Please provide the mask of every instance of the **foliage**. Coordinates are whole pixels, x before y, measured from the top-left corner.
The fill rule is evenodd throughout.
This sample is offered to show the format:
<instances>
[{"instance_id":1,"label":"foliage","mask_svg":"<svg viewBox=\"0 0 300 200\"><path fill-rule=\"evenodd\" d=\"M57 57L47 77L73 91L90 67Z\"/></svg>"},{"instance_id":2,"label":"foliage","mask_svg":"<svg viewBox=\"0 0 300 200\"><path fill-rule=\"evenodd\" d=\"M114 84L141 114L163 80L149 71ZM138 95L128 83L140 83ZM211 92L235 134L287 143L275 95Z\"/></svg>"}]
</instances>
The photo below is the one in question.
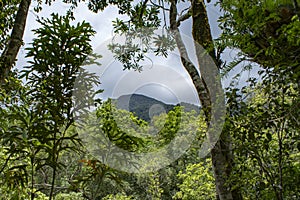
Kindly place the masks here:
<instances>
[{"instance_id":1,"label":"foliage","mask_svg":"<svg viewBox=\"0 0 300 200\"><path fill-rule=\"evenodd\" d=\"M299 168L295 162L299 157L299 108L299 96L297 90L297 86L291 84L286 86L274 85L251 88L244 88L241 94L236 94L230 102L230 109L235 112L230 120L230 131L233 135L234 141L233 145L236 157L234 171L231 180L236 186L241 188L245 199L295 199L299 198L299 192L295 185L298 185ZM246 95L250 96L246 100L242 100Z\"/></svg>"},{"instance_id":2,"label":"foliage","mask_svg":"<svg viewBox=\"0 0 300 200\"><path fill-rule=\"evenodd\" d=\"M295 163L295 158L299 156L298 140L299 130L299 56L299 13L298 0L293 1L289 0L263 1L258 0L252 1L224 1L220 3L224 13L220 20L223 32L220 41L223 46L240 50L237 57L225 70L229 70L246 60L250 62L245 68L252 69L252 62L256 62L261 68L258 74L262 79L260 84L256 75L248 80L249 86L242 89L236 88L229 88L228 95L229 115L226 128L232 134L235 159L234 171L230 180L236 188L240 188L244 199L297 199L299 193L293 184L298 184L295 175L299 174L299 169Z\"/></svg>"},{"instance_id":3,"label":"foliage","mask_svg":"<svg viewBox=\"0 0 300 200\"><path fill-rule=\"evenodd\" d=\"M118 193L118 194L115 195L111 194L101 199L106 200L132 200L133 198L133 197Z\"/></svg>"},{"instance_id":4,"label":"foliage","mask_svg":"<svg viewBox=\"0 0 300 200\"><path fill-rule=\"evenodd\" d=\"M87 141L86 146L89 151L94 154L96 158L91 159L90 157L81 161L90 169L86 179L99 189L94 188L99 197L110 191L121 192L126 192L126 194L132 194L136 199L171 198L176 193L177 189L176 185L179 180L176 176L181 167L185 166L189 162L197 163L197 150L199 146L198 142L205 138L205 125L204 118L200 118L195 112L183 112L183 108L176 107L167 114L163 114L153 117L151 123L147 123L139 119L129 112L125 110L117 109L109 99L101 105L96 111L98 118L91 118L84 131L89 135L82 135L85 141ZM156 151L161 147L169 143L175 135L184 141L187 134L193 133L198 126L199 128L195 137L199 141L192 145L192 149L178 161L165 169L161 169L158 173L153 173L141 175L133 175L125 173L121 173L104 164L106 156L111 156L112 152L118 152L114 145L120 146L134 152L149 152ZM126 162L125 157L121 154L116 154L116 162ZM174 148L179 151L178 145L174 143ZM113 190L109 188L112 183L115 187ZM140 159L138 156L134 158L138 161ZM148 160L149 165L153 162ZM170 151L173 151L171 146Z\"/></svg>"},{"instance_id":5,"label":"foliage","mask_svg":"<svg viewBox=\"0 0 300 200\"><path fill-rule=\"evenodd\" d=\"M240 0L238 1L224 0L220 5L225 14L220 19L220 27L222 28L223 32L219 39L224 47L242 50L236 59L238 60L244 57L248 60L256 62L268 70L269 73L274 73L288 77L295 82L299 79L299 61L298 56L300 51L299 44L300 40L298 36L300 26L299 15L299 8L296 8L292 0L277 0L273 1L257 0L252 1ZM300 4L299 0L294 0Z\"/></svg>"},{"instance_id":6,"label":"foliage","mask_svg":"<svg viewBox=\"0 0 300 200\"><path fill-rule=\"evenodd\" d=\"M67 194L65 193L61 193L55 196L55 199L58 200L84 200L84 197L83 199L82 194L73 192Z\"/></svg>"},{"instance_id":7,"label":"foliage","mask_svg":"<svg viewBox=\"0 0 300 200\"><path fill-rule=\"evenodd\" d=\"M94 104L95 93L85 93L99 83L96 76L79 67L84 63L92 64L97 55L89 60L92 50L90 39L95 33L87 22L72 25L72 11L80 1L74 0L62 0L73 6L67 16L52 15L50 19L37 19L42 26L34 31L36 36L28 50L29 65L23 71L14 73L0 90L0 194L8 199L57 199L210 199L215 199L215 187L210 158L202 160L198 157L199 145L206 136L206 124L202 115L197 112L184 112L184 108L178 106L166 108L167 112L147 118L140 117L138 112L147 113L152 103L147 102L132 112L119 109L110 101L101 103L88 121L81 119L89 107ZM227 91L228 115L224 129L232 138L233 162L228 163L233 170L227 182L233 190L240 190L244 199L299 199L300 154L299 121L300 112L299 97L299 12L291 0L256 0L252 1L240 0L223 0L220 4L224 14L220 19L223 32L217 43L221 49L227 47L241 50L236 59L224 72L244 61L255 62L261 66L262 81L259 85L257 77L249 79L249 86L241 89L232 87ZM104 1L82 0L87 3L89 9L95 12L101 11L111 4L117 6L120 14L128 16L128 20L116 19L113 23L116 33L125 34L127 40L125 45L111 44L110 48L127 69L141 70L139 63L147 58L146 53L167 56L167 51L174 49L174 41L164 33L168 31L165 14L170 1L156 3L152 1ZM171 142L177 137L182 142L190 142L186 136L194 132L195 139L190 148L182 157L159 171L146 174L131 174L118 171L105 164L105 156L119 149L137 153L154 152L169 144L168 155L182 150L180 144ZM8 1L0 0L0 50L4 50L20 0ZM83 138L78 137L77 128L89 132L89 139L98 145L81 146ZM130 160L121 153L115 159L121 164ZM95 157L87 150L95 150L99 146L101 157ZM53 1L38 1L35 10L39 11L43 2L50 5ZM158 34L154 31L163 23L163 34ZM191 16L190 10L185 15L183 10L178 19ZM144 47L137 46L136 39L143 41ZM157 160L148 160L149 165ZM27 81L22 82L18 74ZM142 157L136 156L136 161Z\"/></svg>"},{"instance_id":8,"label":"foliage","mask_svg":"<svg viewBox=\"0 0 300 200\"><path fill-rule=\"evenodd\" d=\"M177 109L170 111L168 115L164 114L154 117L151 125L156 131L157 137L152 138L154 143L151 149L153 151L160 147L160 144L168 144L169 140L168 133L172 133L172 126L175 125L180 127L179 131L176 132L176 137L180 137L180 141L186 141L186 134L191 134L191 132L196 134L194 142L190 147L188 151L183 154L180 158L172 163L168 166L159 170L159 171L151 173L136 175L136 178L132 179L126 179L130 184L132 188L128 193L139 199L152 199L156 198L161 199L171 199L179 190L178 185L181 181L177 175L179 171L185 168L190 163L194 164L200 162L198 155L198 151L200 147L199 143L201 143L205 137L205 131L206 129L204 117L202 116L195 115L195 112L183 112L184 109L177 107ZM175 113L180 113L180 120L175 118L175 120L168 117L171 111L173 117ZM180 145L175 143L173 147L180 151ZM171 155L173 150L171 145L169 150ZM155 162L155 160L152 161L148 160L150 166L151 162ZM191 127L191 129L187 129L187 127ZM166 136L164 140L163 135Z\"/></svg>"},{"instance_id":9,"label":"foliage","mask_svg":"<svg viewBox=\"0 0 300 200\"><path fill-rule=\"evenodd\" d=\"M210 159L206 159L205 161L200 162L196 164L189 164L184 171L180 171L177 176L183 181L179 185L179 190L172 199L193 200L211 200L216 199L214 192L215 191L214 178L212 172Z\"/></svg>"},{"instance_id":10,"label":"foliage","mask_svg":"<svg viewBox=\"0 0 300 200\"><path fill-rule=\"evenodd\" d=\"M0 139L1 143L1 169L0 173L1 179L1 193L3 194L7 193L7 197L11 197L13 199L28 199L30 195L34 196L40 193L32 186L33 182L33 174L36 166L40 166L44 164L45 158L44 154L48 147L46 144L43 144L39 141L36 133L38 130L36 125L39 121L39 120L36 114L32 112L32 101L25 96L29 89L22 85L21 81L13 77L11 77L7 85L2 89L1 102L1 121L0 125L1 135Z\"/></svg>"},{"instance_id":11,"label":"foliage","mask_svg":"<svg viewBox=\"0 0 300 200\"><path fill-rule=\"evenodd\" d=\"M91 47L88 43L90 38L94 33L89 24L84 22L75 26L70 25L69 17L63 17L53 14L52 19L38 20L44 26L33 31L39 37L33 40L32 47L28 48L27 57L34 58L28 62L32 65L27 67L21 72L21 78L26 77L28 81L24 88L19 80L19 87L13 89L11 93L7 95L3 93L1 112L5 118L1 121L1 127L2 133L1 138L6 147L2 150L9 156L5 160L2 172L6 168L8 164L13 164L4 172L6 183L11 183L15 187L26 187L30 185L30 195L32 200L35 195L36 182L40 179L37 175L42 170L49 171L48 167L52 168L53 175L51 185L50 200L53 194L55 181L56 170L64 165L58 162L58 158L62 152L70 150L76 150L76 145L80 144L76 133L69 131L74 124L72 106L73 103L71 99L76 76L81 65L91 51ZM95 77L91 74L86 74L87 87L97 83Z\"/></svg>"},{"instance_id":12,"label":"foliage","mask_svg":"<svg viewBox=\"0 0 300 200\"><path fill-rule=\"evenodd\" d=\"M103 10L110 5L113 5L118 7L119 11L120 14L124 14L130 12L131 10L130 4L131 4L133 0L123 1L125 0L108 0L110 1L104 0L99 1L93 0L62 0L63 3L67 3L71 4L71 7L69 11L68 10L68 14L70 14L70 17L73 17L73 13L74 9L78 6L78 3L82 2L86 2L88 8L92 11L96 13ZM35 11L39 12L40 11L42 10L42 6L43 2L42 0L37 0L38 5L35 7ZM56 0L46 0L45 3L46 4L50 5Z\"/></svg>"}]
</instances>

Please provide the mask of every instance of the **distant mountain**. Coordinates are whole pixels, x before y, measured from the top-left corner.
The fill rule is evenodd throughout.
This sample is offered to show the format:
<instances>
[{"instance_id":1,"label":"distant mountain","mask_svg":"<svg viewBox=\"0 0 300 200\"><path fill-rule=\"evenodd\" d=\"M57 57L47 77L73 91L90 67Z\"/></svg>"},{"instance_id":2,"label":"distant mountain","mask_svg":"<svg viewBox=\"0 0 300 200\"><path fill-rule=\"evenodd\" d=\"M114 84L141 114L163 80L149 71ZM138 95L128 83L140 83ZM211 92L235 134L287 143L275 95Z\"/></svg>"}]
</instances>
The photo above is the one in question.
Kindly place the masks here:
<instances>
[{"instance_id":1,"label":"distant mountain","mask_svg":"<svg viewBox=\"0 0 300 200\"><path fill-rule=\"evenodd\" d=\"M121 96L117 99L113 100L113 102L115 102L117 108L127 110L131 112L135 113L135 115L139 117L139 118L149 122L151 119L153 115L158 115L162 113L163 112L167 113L175 107L176 105L171 104L167 104L163 102L150 97L139 94L135 94L131 95L125 95ZM185 111L190 111L195 110L198 114L199 112L199 108L201 107L188 103L183 102L179 104L185 107Z\"/></svg>"},{"instance_id":2,"label":"distant mountain","mask_svg":"<svg viewBox=\"0 0 300 200\"><path fill-rule=\"evenodd\" d=\"M183 106L184 106L184 111L186 112L190 112L194 110L198 115L200 112L200 106L199 106L192 104L184 102L181 102L180 105Z\"/></svg>"}]
</instances>

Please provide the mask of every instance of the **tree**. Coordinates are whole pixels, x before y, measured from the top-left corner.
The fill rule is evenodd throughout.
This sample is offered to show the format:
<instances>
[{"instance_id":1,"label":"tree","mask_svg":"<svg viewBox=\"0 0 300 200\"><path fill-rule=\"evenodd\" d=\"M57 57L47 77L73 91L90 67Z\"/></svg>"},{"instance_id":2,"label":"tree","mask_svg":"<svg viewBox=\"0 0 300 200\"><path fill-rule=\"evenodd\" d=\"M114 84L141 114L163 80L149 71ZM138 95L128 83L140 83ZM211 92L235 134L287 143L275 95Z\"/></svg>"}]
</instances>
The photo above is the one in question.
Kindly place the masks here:
<instances>
[{"instance_id":1,"label":"tree","mask_svg":"<svg viewBox=\"0 0 300 200\"><path fill-rule=\"evenodd\" d=\"M83 112L85 108L93 104L93 100L85 96L73 106L72 95L75 91L80 93L84 92L86 95L86 89L98 84L98 82L93 74L87 73L80 67L92 50L89 41L94 32L89 24L85 22L79 23L75 26L70 24L69 16L60 17L56 14L53 14L51 19L44 19L38 20L42 27L34 31L37 36L28 50L27 57L34 58L29 62L31 66L26 67L21 73L21 78L25 77L27 79L26 88L19 80L13 85L12 77L2 90L4 91L12 87L13 90L3 94L1 111L7 119L1 119L1 130L3 130L1 137L3 144L8 143L7 153L8 155L2 167L1 174L7 166L10 162L14 166L7 170L8 174L19 169L15 185L20 185L24 187L30 182L30 198L34 200L37 189L41 189L39 184L35 184L38 178L37 173L46 172L42 180L47 186L49 168L52 169L52 179L50 184L50 188L42 188L45 192L49 189L49 199L52 199L55 193L56 176L58 169L63 166L59 159L62 153L66 151L76 151L80 142L78 135L71 129L76 125L74 119L76 112ZM74 89L75 80L78 75L81 75L81 80L84 84L83 87Z\"/></svg>"},{"instance_id":2,"label":"tree","mask_svg":"<svg viewBox=\"0 0 300 200\"><path fill-rule=\"evenodd\" d=\"M40 133L39 141L48 145L48 154L46 164L52 168L52 178L49 199L53 197L55 185L55 181L57 170L60 166L58 162L61 152L65 151L69 149L74 149L80 142L76 134L68 135L68 130L74 125L74 118L75 112L78 112L78 105L73 106L72 97L75 81L78 74L84 74L83 82L87 88L92 87L98 84L97 80L93 74L85 74L83 69L80 68L81 64L87 59L87 56L93 51L89 42L91 36L95 33L89 24L84 22L79 23L75 26L70 24L69 16L60 17L56 14L52 14L52 19L40 20L38 21L44 27L34 30L37 37L32 43L32 47L28 48L27 57L33 57L33 61L30 61L31 66L26 67L23 71L23 76L27 78L30 89L28 93L34 102L33 110L40 119L45 122L44 127L45 131L44 134ZM71 141L75 146L71 146L65 141ZM93 103L88 98L85 102ZM78 88L85 91L85 88ZM88 103L86 107L91 106Z\"/></svg>"}]
</instances>

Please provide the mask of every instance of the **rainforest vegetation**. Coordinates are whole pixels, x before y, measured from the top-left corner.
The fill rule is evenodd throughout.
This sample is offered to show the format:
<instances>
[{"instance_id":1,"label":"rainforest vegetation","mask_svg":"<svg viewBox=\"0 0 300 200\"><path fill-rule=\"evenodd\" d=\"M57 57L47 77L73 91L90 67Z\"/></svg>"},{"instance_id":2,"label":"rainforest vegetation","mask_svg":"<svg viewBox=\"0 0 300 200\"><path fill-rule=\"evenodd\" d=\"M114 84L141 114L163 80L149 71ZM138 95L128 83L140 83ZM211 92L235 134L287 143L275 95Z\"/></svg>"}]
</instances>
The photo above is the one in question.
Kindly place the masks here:
<instances>
[{"instance_id":1,"label":"rainforest vegetation","mask_svg":"<svg viewBox=\"0 0 300 200\"><path fill-rule=\"evenodd\" d=\"M15 200L85 200L173 199L182 200L300 200L300 63L300 0L206 0L57 0L0 0L0 193L0 199ZM124 66L124 71L133 70L143 73L143 61L147 60L150 52L156 56L168 57L171 50L176 50L180 56L180 64L189 76L202 106L198 107L190 104L164 105L165 111L144 117L155 100L136 100L134 111L119 108L113 99L100 99L101 89L91 90L101 85L101 78L81 66L102 65L100 58L105 56L94 53L91 40L97 33L88 20L77 22L75 13L82 5L92 13L100 13L113 6L120 13L112 23L114 34L126 36L128 40L126 44L114 43L108 47L116 60ZM63 12L56 12L46 17L39 16L43 9L50 9L57 1L69 7ZM219 136L214 143L210 127L218 122L223 121ZM219 14L217 25L211 23L208 7L213 7ZM202 156L201 145L206 140L213 143L208 153ZM130 37L141 37L139 33L143 34L143 49L135 45ZM31 27L31 22L27 20L30 12L35 14L39 27ZM224 112L220 118L213 106L224 103ZM154 152L161 152L162 157L151 159L142 156ZM183 39L185 34L192 38L194 45L189 46ZM24 35L28 31L34 35L33 41L25 41ZM169 164L156 170L148 170L160 162ZM213 26L218 26L221 33L216 37L212 35ZM231 78L229 86L222 86L222 79ZM203 54L210 56L210 60L203 61ZM196 53L193 57L188 49L192 47ZM113 159L115 165L109 165L107 159ZM127 171L116 166L130 166ZM155 30L162 30L163 34L157 36ZM229 52L234 52L234 57L225 56ZM19 53L25 45L24 54ZM186 150L183 144L190 144ZM195 56L197 63L191 61ZM135 173L135 169L144 173ZM200 47L206 51L201 52Z\"/></svg>"}]
</instances>

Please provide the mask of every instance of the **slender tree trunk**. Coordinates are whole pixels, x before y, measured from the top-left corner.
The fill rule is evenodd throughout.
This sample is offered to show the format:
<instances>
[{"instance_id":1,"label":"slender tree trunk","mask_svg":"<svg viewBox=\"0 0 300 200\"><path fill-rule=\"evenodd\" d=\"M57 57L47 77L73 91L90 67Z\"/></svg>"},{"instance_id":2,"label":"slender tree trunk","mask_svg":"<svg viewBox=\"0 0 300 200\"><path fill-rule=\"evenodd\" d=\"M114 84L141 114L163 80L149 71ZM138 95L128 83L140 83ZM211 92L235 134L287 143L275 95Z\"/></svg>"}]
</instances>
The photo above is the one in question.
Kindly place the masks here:
<instances>
[{"instance_id":1,"label":"slender tree trunk","mask_svg":"<svg viewBox=\"0 0 300 200\"><path fill-rule=\"evenodd\" d=\"M192 17L193 21L192 28L192 33L195 43L196 52L201 73L207 86L208 93L210 94L211 102L213 103L219 100L218 94L224 91L220 91L221 85L220 74L218 68L219 68L217 60L209 23L206 8L204 1L200 0L192 0ZM232 153L230 147L231 139L229 134L222 130L220 137L211 152L213 170L214 172L216 186L218 199L223 200L241 199L241 196L238 191L231 191L230 185L228 182L230 174L231 174L233 158ZM204 48L208 53L211 59L211 61L200 55L203 54L203 49L199 48ZM213 68L210 62L214 62L213 64L217 66ZM211 122L211 116L206 116L209 117L209 122ZM214 113L210 113L210 115L217 115Z\"/></svg>"},{"instance_id":2,"label":"slender tree trunk","mask_svg":"<svg viewBox=\"0 0 300 200\"><path fill-rule=\"evenodd\" d=\"M22 44L25 27L30 4L31 4L31 0L22 0L19 6L16 16L13 28L11 34L11 36L6 47L1 56L0 61L0 82L1 84L5 83L5 79L6 79L11 69L15 63L17 55Z\"/></svg>"}]
</instances>

